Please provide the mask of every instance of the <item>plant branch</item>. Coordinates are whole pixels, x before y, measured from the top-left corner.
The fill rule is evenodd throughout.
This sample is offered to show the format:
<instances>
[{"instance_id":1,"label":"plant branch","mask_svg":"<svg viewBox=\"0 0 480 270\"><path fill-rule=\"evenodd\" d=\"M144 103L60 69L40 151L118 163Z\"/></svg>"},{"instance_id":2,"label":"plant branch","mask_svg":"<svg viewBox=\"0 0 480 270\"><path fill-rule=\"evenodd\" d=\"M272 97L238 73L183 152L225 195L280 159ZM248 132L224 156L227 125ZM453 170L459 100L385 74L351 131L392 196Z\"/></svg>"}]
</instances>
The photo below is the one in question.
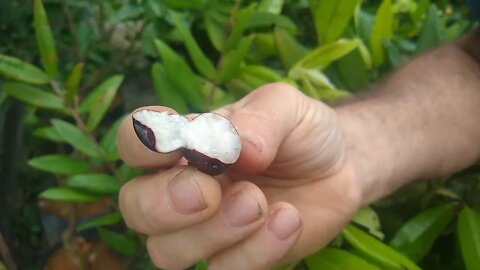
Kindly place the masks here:
<instances>
[{"instance_id":1,"label":"plant branch","mask_svg":"<svg viewBox=\"0 0 480 270\"><path fill-rule=\"evenodd\" d=\"M78 219L76 205L72 203L69 206L69 223L68 227L62 235L63 245L67 252L74 261L77 266L82 270L87 270L88 268L81 254L79 254L75 246L74 238Z\"/></svg>"},{"instance_id":2,"label":"plant branch","mask_svg":"<svg viewBox=\"0 0 480 270\"><path fill-rule=\"evenodd\" d=\"M2 256L8 270L15 270L18 268L17 267L10 251L8 247L1 231L0 232L0 255Z\"/></svg>"},{"instance_id":3,"label":"plant branch","mask_svg":"<svg viewBox=\"0 0 480 270\"><path fill-rule=\"evenodd\" d=\"M64 96L64 92L57 82L58 81L52 80L50 80L49 83L54 91L59 97L63 98Z\"/></svg>"}]
</instances>

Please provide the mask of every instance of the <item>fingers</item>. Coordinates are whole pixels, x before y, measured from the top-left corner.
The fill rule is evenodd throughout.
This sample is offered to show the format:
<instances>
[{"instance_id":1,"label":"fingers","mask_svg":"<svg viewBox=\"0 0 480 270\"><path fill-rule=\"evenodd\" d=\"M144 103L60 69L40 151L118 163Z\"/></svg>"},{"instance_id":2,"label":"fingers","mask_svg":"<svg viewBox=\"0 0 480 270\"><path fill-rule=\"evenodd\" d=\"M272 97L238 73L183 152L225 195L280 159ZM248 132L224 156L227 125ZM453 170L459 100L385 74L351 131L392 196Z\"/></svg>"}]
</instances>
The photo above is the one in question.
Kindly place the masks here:
<instances>
[{"instance_id":1,"label":"fingers","mask_svg":"<svg viewBox=\"0 0 480 270\"><path fill-rule=\"evenodd\" d=\"M221 269L241 270L246 269L271 269L288 253L300 235L301 223L298 211L292 205L283 202L279 202L270 206L269 215L266 225L256 232L249 238L239 244L232 247L220 253L209 259L209 265L208 269L212 270Z\"/></svg>"},{"instance_id":2,"label":"fingers","mask_svg":"<svg viewBox=\"0 0 480 270\"><path fill-rule=\"evenodd\" d=\"M263 171L268 167L275 157L278 149L281 144L297 125L302 118L303 102L305 98L300 92L288 84L282 83L276 83L263 86L250 94L240 101L218 111L221 113L226 114L237 129L242 139L242 152L240 158L237 162L234 169L240 173L253 175Z\"/></svg>"},{"instance_id":3,"label":"fingers","mask_svg":"<svg viewBox=\"0 0 480 270\"><path fill-rule=\"evenodd\" d=\"M145 175L128 182L122 187L119 197L119 206L121 211L128 226L140 232L147 234L165 233L169 231L178 230L196 224L209 218L217 211L222 198L220 185L216 179L189 167L184 166L174 168L152 175Z\"/></svg>"},{"instance_id":4,"label":"fingers","mask_svg":"<svg viewBox=\"0 0 480 270\"><path fill-rule=\"evenodd\" d=\"M118 131L117 146L120 157L130 166L143 168L160 167L170 166L180 159L181 155L178 151L173 153L163 154L152 151L149 149L140 141L135 133L133 126L133 121L130 113L123 121ZM140 108L137 110L148 109L158 111L169 111L175 113L175 111L169 108L160 106L151 106Z\"/></svg>"},{"instance_id":5,"label":"fingers","mask_svg":"<svg viewBox=\"0 0 480 270\"><path fill-rule=\"evenodd\" d=\"M209 257L215 253L228 247L246 238L260 228L264 223L266 219L265 214L268 208L266 200L262 192L254 184L247 182L237 182L228 188L225 192L221 207L214 216L204 222L186 229L168 234L152 236L147 240L147 247L151 258L155 265L163 269L183 269L193 264L200 259Z\"/></svg>"}]
</instances>

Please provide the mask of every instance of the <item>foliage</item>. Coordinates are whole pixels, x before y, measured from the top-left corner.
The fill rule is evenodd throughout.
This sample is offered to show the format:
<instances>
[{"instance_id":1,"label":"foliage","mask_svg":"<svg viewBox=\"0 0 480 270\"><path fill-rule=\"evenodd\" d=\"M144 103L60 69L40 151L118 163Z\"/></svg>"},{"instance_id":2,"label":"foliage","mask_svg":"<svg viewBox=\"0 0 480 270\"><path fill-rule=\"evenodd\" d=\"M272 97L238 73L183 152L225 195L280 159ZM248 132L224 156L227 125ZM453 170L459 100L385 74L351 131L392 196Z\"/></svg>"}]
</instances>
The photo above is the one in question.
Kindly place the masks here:
<instances>
[{"instance_id":1,"label":"foliage","mask_svg":"<svg viewBox=\"0 0 480 270\"><path fill-rule=\"evenodd\" d=\"M35 250L42 236L36 200L62 201L75 208L92 201L110 200L108 212L78 223L75 218L69 220L70 237L94 229L101 240L114 251L128 258L132 268L153 268L146 258L143 238L126 228L117 209L116 198L121 184L138 175L138 171L121 163L115 145L116 133L123 115L136 106L155 103L171 107L182 113L207 111L237 100L263 84L279 81L290 83L311 97L328 102L337 100L368 88L383 75L404 63L412 56L459 36L473 27L473 21L468 19L468 9L460 3L444 1L384 0L380 1L336 0L290 1L286 0L234 1L211 0L75 1L70 0L48 1L35 0L31 6L18 1L0 2L0 122L6 131L19 126L8 122L7 112L15 109L18 100L26 106L15 118L23 131L20 137L22 148L9 148L6 133L0 132L2 165L14 150L23 154L16 165L20 170L15 179L27 179L18 182L24 205L9 222L17 226L16 237L21 241L15 248L17 258L23 255L20 250ZM366 209L362 209L329 247L310 256L291 269L460 269L476 269L480 264L480 224L478 192L480 188L477 167L445 180L413 186ZM39 262L31 256L20 265L23 269L38 266ZM196 269L204 269L206 262L200 262ZM0 172L7 174L8 168L0 167Z\"/></svg>"}]
</instances>

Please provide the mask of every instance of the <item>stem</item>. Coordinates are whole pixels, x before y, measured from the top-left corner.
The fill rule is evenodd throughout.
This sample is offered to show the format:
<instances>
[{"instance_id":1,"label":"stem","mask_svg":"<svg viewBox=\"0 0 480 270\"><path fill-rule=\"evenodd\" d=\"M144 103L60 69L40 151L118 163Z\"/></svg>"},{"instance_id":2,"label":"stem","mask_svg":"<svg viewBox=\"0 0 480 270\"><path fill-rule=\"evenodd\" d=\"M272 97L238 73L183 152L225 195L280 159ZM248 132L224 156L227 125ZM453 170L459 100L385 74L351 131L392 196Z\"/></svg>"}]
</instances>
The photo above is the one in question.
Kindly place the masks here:
<instances>
[{"instance_id":1,"label":"stem","mask_svg":"<svg viewBox=\"0 0 480 270\"><path fill-rule=\"evenodd\" d=\"M75 247L74 241L75 231L78 219L77 214L77 210L75 204L71 203L69 207L70 207L69 216L69 226L64 232L62 236L63 245L67 252L74 261L77 266L82 270L87 270L88 268L85 262L82 257L78 252Z\"/></svg>"},{"instance_id":2,"label":"stem","mask_svg":"<svg viewBox=\"0 0 480 270\"><path fill-rule=\"evenodd\" d=\"M0 232L0 254L3 258L6 265L7 269L11 270L15 270L18 268L17 267L6 242L1 231Z\"/></svg>"},{"instance_id":3,"label":"stem","mask_svg":"<svg viewBox=\"0 0 480 270\"><path fill-rule=\"evenodd\" d=\"M59 85L55 80L50 80L49 83L56 94L63 99L64 95L64 92Z\"/></svg>"}]
</instances>

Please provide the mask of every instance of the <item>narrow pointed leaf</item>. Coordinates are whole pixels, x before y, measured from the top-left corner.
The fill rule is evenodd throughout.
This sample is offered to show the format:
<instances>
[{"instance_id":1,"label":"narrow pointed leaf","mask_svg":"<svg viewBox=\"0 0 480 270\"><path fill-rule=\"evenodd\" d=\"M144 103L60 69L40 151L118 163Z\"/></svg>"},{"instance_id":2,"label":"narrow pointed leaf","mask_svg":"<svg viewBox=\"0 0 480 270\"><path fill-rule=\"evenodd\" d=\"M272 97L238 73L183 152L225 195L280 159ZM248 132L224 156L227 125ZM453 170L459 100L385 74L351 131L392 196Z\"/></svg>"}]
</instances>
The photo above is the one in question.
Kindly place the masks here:
<instances>
[{"instance_id":1,"label":"narrow pointed leaf","mask_svg":"<svg viewBox=\"0 0 480 270\"><path fill-rule=\"evenodd\" d=\"M188 107L185 99L179 90L177 90L170 80L163 65L159 63L154 63L151 70L151 74L153 81L155 90L158 97L161 105L169 107L174 109L178 112L184 114L188 113Z\"/></svg>"},{"instance_id":2,"label":"narrow pointed leaf","mask_svg":"<svg viewBox=\"0 0 480 270\"><path fill-rule=\"evenodd\" d=\"M354 40L345 40L343 39L320 47L310 52L297 62L294 66L301 66L305 68L312 69L318 69L322 70L331 64L331 63L347 54L358 47L358 41Z\"/></svg>"},{"instance_id":3,"label":"narrow pointed leaf","mask_svg":"<svg viewBox=\"0 0 480 270\"><path fill-rule=\"evenodd\" d=\"M62 137L63 139L76 149L81 152L91 157L98 158L102 156L94 142L78 128L71 124L62 120L55 119L51 121L53 126L56 130Z\"/></svg>"},{"instance_id":4,"label":"narrow pointed leaf","mask_svg":"<svg viewBox=\"0 0 480 270\"><path fill-rule=\"evenodd\" d=\"M222 64L220 70L218 74L218 82L223 83L230 80L237 72L240 68L243 61L248 51L253 40L254 36L250 36L243 39L238 46L238 48L230 51L225 55L222 60Z\"/></svg>"},{"instance_id":5,"label":"narrow pointed leaf","mask_svg":"<svg viewBox=\"0 0 480 270\"><path fill-rule=\"evenodd\" d=\"M360 0L323 0L319 1L311 1L315 3L311 5L312 12L314 15L315 25L317 32L318 39L321 44L327 44L336 40L341 37L345 30L354 13L355 9L360 2Z\"/></svg>"},{"instance_id":6,"label":"narrow pointed leaf","mask_svg":"<svg viewBox=\"0 0 480 270\"><path fill-rule=\"evenodd\" d=\"M221 52L223 49L225 41L224 26L228 18L225 16L223 16L214 10L210 10L205 14L203 22L206 31L210 41L217 51Z\"/></svg>"},{"instance_id":7,"label":"narrow pointed leaf","mask_svg":"<svg viewBox=\"0 0 480 270\"><path fill-rule=\"evenodd\" d=\"M260 29L264 28L280 27L289 31L290 32L296 32L298 31L297 27L293 21L289 18L285 16L277 14L273 14L268 12L260 12L256 11L249 18L245 27L246 30L261 28Z\"/></svg>"},{"instance_id":8,"label":"narrow pointed leaf","mask_svg":"<svg viewBox=\"0 0 480 270\"><path fill-rule=\"evenodd\" d=\"M41 0L34 0L34 22L35 34L43 65L47 73L52 79L56 77L58 69L58 64L57 55L54 38L51 29L49 25L48 18Z\"/></svg>"},{"instance_id":9,"label":"narrow pointed leaf","mask_svg":"<svg viewBox=\"0 0 480 270\"><path fill-rule=\"evenodd\" d=\"M86 112L90 113L86 124L88 130L94 130L101 121L108 110L123 80L123 75L113 75L102 82L82 103L80 107L80 111Z\"/></svg>"},{"instance_id":10,"label":"narrow pointed leaf","mask_svg":"<svg viewBox=\"0 0 480 270\"><path fill-rule=\"evenodd\" d=\"M57 174L68 175L86 173L90 171L90 166L87 162L80 160L75 159L62 155L52 154L54 155L47 155L34 158L29 161L28 160L28 164L33 167L40 170Z\"/></svg>"},{"instance_id":11,"label":"narrow pointed leaf","mask_svg":"<svg viewBox=\"0 0 480 270\"><path fill-rule=\"evenodd\" d=\"M118 223L122 220L122 215L118 212L112 212L114 213L110 213L93 218L90 219L82 223L77 226L77 232L79 232L92 228L97 228L95 227L114 225Z\"/></svg>"},{"instance_id":12,"label":"narrow pointed leaf","mask_svg":"<svg viewBox=\"0 0 480 270\"><path fill-rule=\"evenodd\" d=\"M111 195L115 194L119 191L120 187L120 182L112 176L105 174L101 174L95 173L93 174L81 174L75 175L65 180L65 184L69 187L80 190L83 190L91 193L100 194L106 194Z\"/></svg>"},{"instance_id":13,"label":"narrow pointed leaf","mask_svg":"<svg viewBox=\"0 0 480 270\"><path fill-rule=\"evenodd\" d=\"M101 198L100 196L91 194L73 189L67 188L59 187L57 188L51 188L46 190L39 194L40 197L46 199L62 201L67 202L88 202L97 200Z\"/></svg>"},{"instance_id":14,"label":"narrow pointed leaf","mask_svg":"<svg viewBox=\"0 0 480 270\"><path fill-rule=\"evenodd\" d=\"M443 205L423 212L419 214L405 223L394 236L390 243L390 245L410 258L412 261L417 262L421 260L424 255L426 255L438 237L451 220L453 212L453 207L452 203L447 205Z\"/></svg>"},{"instance_id":15,"label":"narrow pointed leaf","mask_svg":"<svg viewBox=\"0 0 480 270\"><path fill-rule=\"evenodd\" d=\"M480 263L480 215L472 209L465 207L461 212L458 219L457 228L457 232L461 250L463 257L464 262L467 270L475 270L479 269Z\"/></svg>"},{"instance_id":16,"label":"narrow pointed leaf","mask_svg":"<svg viewBox=\"0 0 480 270\"><path fill-rule=\"evenodd\" d=\"M431 5L428 10L427 18L421 30L418 41L417 46L417 52L423 52L429 49L436 47L442 41L442 37L440 19L438 16L438 10L436 5Z\"/></svg>"},{"instance_id":17,"label":"narrow pointed leaf","mask_svg":"<svg viewBox=\"0 0 480 270\"><path fill-rule=\"evenodd\" d=\"M225 53L236 48L238 48L241 39L245 30L245 28L251 15L252 15L255 9L255 4L252 4L247 7L239 10L236 15L232 28L231 32L227 40L224 50Z\"/></svg>"},{"instance_id":18,"label":"narrow pointed leaf","mask_svg":"<svg viewBox=\"0 0 480 270\"><path fill-rule=\"evenodd\" d=\"M200 91L200 86L199 82L189 66L181 56L179 55L165 43L156 39L155 44L163 63L166 73L171 80L172 84L182 95L186 99L195 107L198 109L202 109L204 107L205 103L204 99Z\"/></svg>"},{"instance_id":19,"label":"narrow pointed leaf","mask_svg":"<svg viewBox=\"0 0 480 270\"><path fill-rule=\"evenodd\" d=\"M56 110L60 111L64 111L65 109L63 102L61 98L53 94L36 87L22 83L10 82L12 83L5 83L3 86L3 90L9 95L27 104L35 106L42 108Z\"/></svg>"},{"instance_id":20,"label":"narrow pointed leaf","mask_svg":"<svg viewBox=\"0 0 480 270\"><path fill-rule=\"evenodd\" d=\"M308 256L305 260L308 269L335 270L381 270L378 267L369 263L363 259L353 254L343 250L332 248L325 248L320 251L312 255Z\"/></svg>"},{"instance_id":21,"label":"narrow pointed leaf","mask_svg":"<svg viewBox=\"0 0 480 270\"><path fill-rule=\"evenodd\" d=\"M384 40L390 40L393 35L393 27L394 17L391 0L384 0L377 11L374 22L370 39L370 43L372 51L373 61L374 66L380 66L384 61L384 51L383 44Z\"/></svg>"},{"instance_id":22,"label":"narrow pointed leaf","mask_svg":"<svg viewBox=\"0 0 480 270\"><path fill-rule=\"evenodd\" d=\"M100 142L100 144L106 154L107 160L112 161L118 160L119 158L117 148L116 146L118 130L124 118L125 117L121 117L115 121L110 127L106 134L103 137Z\"/></svg>"},{"instance_id":23,"label":"narrow pointed leaf","mask_svg":"<svg viewBox=\"0 0 480 270\"><path fill-rule=\"evenodd\" d=\"M7 78L33 84L45 84L49 82L49 78L47 74L39 68L35 66L21 60L17 58L11 56L0 54L0 76L3 76Z\"/></svg>"},{"instance_id":24,"label":"narrow pointed leaf","mask_svg":"<svg viewBox=\"0 0 480 270\"><path fill-rule=\"evenodd\" d=\"M75 65L70 74L67 81L66 92L64 100L66 104L70 103L73 99L75 96L82 77L84 64L83 63L79 63Z\"/></svg>"},{"instance_id":25,"label":"narrow pointed leaf","mask_svg":"<svg viewBox=\"0 0 480 270\"><path fill-rule=\"evenodd\" d=\"M285 30L279 27L275 27L274 32L275 45L277 50L278 55L285 69L289 69L300 59L305 55L306 51L304 47L299 43Z\"/></svg>"},{"instance_id":26,"label":"narrow pointed leaf","mask_svg":"<svg viewBox=\"0 0 480 270\"><path fill-rule=\"evenodd\" d=\"M262 11L267 12L274 14L280 14L283 8L284 2L284 0L262 0L259 5L257 9L258 11Z\"/></svg>"},{"instance_id":27,"label":"narrow pointed leaf","mask_svg":"<svg viewBox=\"0 0 480 270\"><path fill-rule=\"evenodd\" d=\"M348 242L356 250L367 260L384 269L398 269L421 270L418 266L403 255L380 241L352 225L348 225L342 230L342 234Z\"/></svg>"},{"instance_id":28,"label":"narrow pointed leaf","mask_svg":"<svg viewBox=\"0 0 480 270\"><path fill-rule=\"evenodd\" d=\"M129 257L134 256L137 250L137 244L134 238L128 235L121 234L108 230L100 228L98 230L100 237L105 244L110 247L113 251L117 252L122 255Z\"/></svg>"},{"instance_id":29,"label":"narrow pointed leaf","mask_svg":"<svg viewBox=\"0 0 480 270\"><path fill-rule=\"evenodd\" d=\"M59 134L55 128L51 127L42 127L34 130L33 135L34 135L41 138L56 142L65 142L64 138Z\"/></svg>"},{"instance_id":30,"label":"narrow pointed leaf","mask_svg":"<svg viewBox=\"0 0 480 270\"><path fill-rule=\"evenodd\" d=\"M383 240L384 236L384 235L381 230L381 226L379 218L375 210L370 207L366 207L359 209L355 214L352 219L352 221L368 229L368 232L379 239Z\"/></svg>"},{"instance_id":31,"label":"narrow pointed leaf","mask_svg":"<svg viewBox=\"0 0 480 270\"><path fill-rule=\"evenodd\" d=\"M193 62L196 68L201 74L207 78L212 79L215 77L216 70L214 66L211 61L207 58L188 28L186 27L184 23L179 16L175 14L173 17L175 25L179 31L183 39L184 43Z\"/></svg>"}]
</instances>

